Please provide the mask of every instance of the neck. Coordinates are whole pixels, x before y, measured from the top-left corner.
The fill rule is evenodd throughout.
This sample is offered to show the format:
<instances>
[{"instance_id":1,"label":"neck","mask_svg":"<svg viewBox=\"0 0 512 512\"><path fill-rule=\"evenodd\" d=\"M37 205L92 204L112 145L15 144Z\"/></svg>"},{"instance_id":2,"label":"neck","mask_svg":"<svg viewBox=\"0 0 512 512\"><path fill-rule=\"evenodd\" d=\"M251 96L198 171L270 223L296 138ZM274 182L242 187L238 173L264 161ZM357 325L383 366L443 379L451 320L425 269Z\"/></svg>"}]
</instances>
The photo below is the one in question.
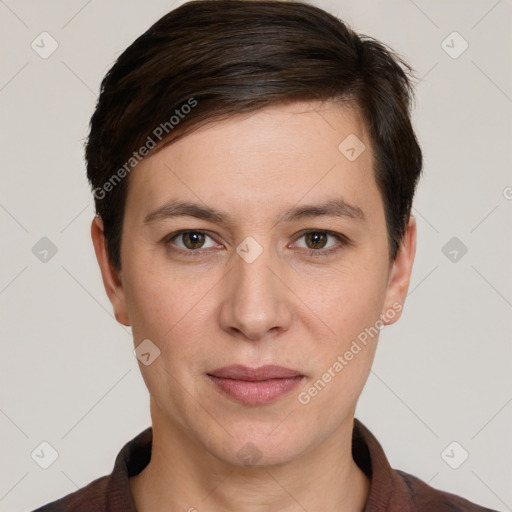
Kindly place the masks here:
<instances>
[{"instance_id":1,"label":"neck","mask_svg":"<svg viewBox=\"0 0 512 512\"><path fill-rule=\"evenodd\" d=\"M177 510L192 512L232 512L242 510L246 512L265 512L277 510L284 512L311 510L354 512L362 512L369 492L370 481L353 460L351 446L353 418L349 418L327 440L286 464L278 465L249 467L232 465L221 460L193 441L179 428L164 421L157 412L152 411L153 423L153 440L151 461L140 474L130 479L130 487L137 509L146 512Z\"/></svg>"}]
</instances>

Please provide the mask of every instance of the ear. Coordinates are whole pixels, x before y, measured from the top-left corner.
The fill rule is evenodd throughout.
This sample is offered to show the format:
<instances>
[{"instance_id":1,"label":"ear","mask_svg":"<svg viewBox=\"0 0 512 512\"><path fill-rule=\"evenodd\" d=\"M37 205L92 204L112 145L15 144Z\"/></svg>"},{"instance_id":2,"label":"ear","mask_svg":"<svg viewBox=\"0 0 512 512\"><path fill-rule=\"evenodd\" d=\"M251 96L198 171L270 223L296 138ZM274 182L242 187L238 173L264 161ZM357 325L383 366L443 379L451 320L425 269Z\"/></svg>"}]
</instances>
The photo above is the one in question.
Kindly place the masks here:
<instances>
[{"instance_id":1,"label":"ear","mask_svg":"<svg viewBox=\"0 0 512 512\"><path fill-rule=\"evenodd\" d=\"M107 251L103 223L100 216L96 215L93 220L91 226L91 234L97 260L100 267L103 282L106 292L113 307L115 317L117 321L124 325L129 326L130 322L126 307L126 303L121 274L122 273L117 271L111 263Z\"/></svg>"},{"instance_id":2,"label":"ear","mask_svg":"<svg viewBox=\"0 0 512 512\"><path fill-rule=\"evenodd\" d=\"M393 264L389 275L383 311L381 318L384 325L390 325L397 321L400 317L407 294L416 250L416 239L417 233L415 216L410 215L408 226L403 238L396 258Z\"/></svg>"}]
</instances>

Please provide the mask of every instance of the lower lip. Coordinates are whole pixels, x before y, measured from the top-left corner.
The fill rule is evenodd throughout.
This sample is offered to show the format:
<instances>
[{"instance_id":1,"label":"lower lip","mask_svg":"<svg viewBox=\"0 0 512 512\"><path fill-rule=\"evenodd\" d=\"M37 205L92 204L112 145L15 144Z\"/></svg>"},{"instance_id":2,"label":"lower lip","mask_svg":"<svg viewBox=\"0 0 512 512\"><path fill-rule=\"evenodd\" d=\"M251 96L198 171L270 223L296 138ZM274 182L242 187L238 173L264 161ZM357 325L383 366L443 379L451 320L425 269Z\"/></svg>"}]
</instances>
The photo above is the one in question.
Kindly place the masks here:
<instances>
[{"instance_id":1,"label":"lower lip","mask_svg":"<svg viewBox=\"0 0 512 512\"><path fill-rule=\"evenodd\" d=\"M270 403L294 389L302 380L304 376L299 376L288 378L271 379L263 381L247 381L216 377L208 374L211 381L226 394L238 401L248 405L260 405Z\"/></svg>"}]
</instances>

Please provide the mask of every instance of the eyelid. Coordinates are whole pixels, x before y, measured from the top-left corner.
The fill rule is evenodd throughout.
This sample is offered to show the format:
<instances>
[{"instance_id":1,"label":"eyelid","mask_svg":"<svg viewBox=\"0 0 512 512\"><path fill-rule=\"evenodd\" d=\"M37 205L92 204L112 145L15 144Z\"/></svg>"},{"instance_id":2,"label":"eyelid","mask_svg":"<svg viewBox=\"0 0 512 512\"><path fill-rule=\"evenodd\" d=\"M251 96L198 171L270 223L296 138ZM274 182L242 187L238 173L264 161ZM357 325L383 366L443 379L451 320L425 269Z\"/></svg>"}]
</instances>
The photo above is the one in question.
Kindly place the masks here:
<instances>
[{"instance_id":1,"label":"eyelid","mask_svg":"<svg viewBox=\"0 0 512 512\"><path fill-rule=\"evenodd\" d=\"M316 249L300 248L304 251L309 255L315 257L320 256L328 256L335 252L340 250L347 246L351 245L351 241L346 236L341 233L325 229L317 229L311 228L302 231L298 233L295 237L294 244L300 239L306 235L312 233L322 233L332 237L336 239L338 243L334 246L327 249Z\"/></svg>"},{"instance_id":2,"label":"eyelid","mask_svg":"<svg viewBox=\"0 0 512 512\"><path fill-rule=\"evenodd\" d=\"M351 240L341 233L325 229L311 228L300 231L294 237L293 244L306 235L312 233L322 233L335 238L338 242L336 246L325 249L317 249L299 248L308 255L315 256L327 256L335 252L340 250L344 247L352 244ZM212 235L207 230L199 229L184 229L172 233L164 237L161 241L168 250L189 256L196 255L201 255L206 252L210 252L211 248L190 250L192 249L184 249L178 246L174 247L171 247L171 242L178 237L187 233L200 233L209 237L213 240L218 243Z\"/></svg>"},{"instance_id":3,"label":"eyelid","mask_svg":"<svg viewBox=\"0 0 512 512\"><path fill-rule=\"evenodd\" d=\"M186 255L201 254L210 250L211 248L191 250L192 249L185 249L179 246L171 247L171 243L178 237L187 233L200 233L207 236L217 243L218 243L212 235L208 231L201 229L184 229L172 233L164 237L161 241L168 250Z\"/></svg>"}]
</instances>

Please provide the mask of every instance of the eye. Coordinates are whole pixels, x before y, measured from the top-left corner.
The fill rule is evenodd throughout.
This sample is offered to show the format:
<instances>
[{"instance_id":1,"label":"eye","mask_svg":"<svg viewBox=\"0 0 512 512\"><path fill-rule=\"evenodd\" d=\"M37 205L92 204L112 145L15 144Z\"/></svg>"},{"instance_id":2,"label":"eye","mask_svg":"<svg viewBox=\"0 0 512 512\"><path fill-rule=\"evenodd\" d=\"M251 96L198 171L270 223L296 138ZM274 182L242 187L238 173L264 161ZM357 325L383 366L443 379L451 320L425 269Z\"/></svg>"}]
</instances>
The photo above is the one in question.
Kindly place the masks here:
<instances>
[{"instance_id":1,"label":"eye","mask_svg":"<svg viewBox=\"0 0 512 512\"><path fill-rule=\"evenodd\" d=\"M215 242L206 232L197 230L191 230L187 231L182 231L171 234L163 241L164 245L170 250L185 253L201 253L203 249L206 249L217 246ZM204 245L207 239L211 240L210 245ZM171 246L175 245L178 249Z\"/></svg>"},{"instance_id":2,"label":"eye","mask_svg":"<svg viewBox=\"0 0 512 512\"><path fill-rule=\"evenodd\" d=\"M341 249L345 246L350 245L350 240L345 236L339 233L323 230L308 230L300 234L294 245L304 250L307 255L315 257L320 256L327 256ZM171 234L162 241L163 245L170 251L176 252L188 256L196 256L200 255L208 249L219 246L213 238L204 231L198 230L183 230ZM305 246L297 242L304 238Z\"/></svg>"},{"instance_id":3,"label":"eye","mask_svg":"<svg viewBox=\"0 0 512 512\"><path fill-rule=\"evenodd\" d=\"M322 230L310 230L306 232L303 232L297 240L305 239L305 246L298 244L298 246L304 248L307 254L313 256L326 256L340 249L349 243L349 240L343 234ZM329 243L329 238L331 239L331 243Z\"/></svg>"}]
</instances>

